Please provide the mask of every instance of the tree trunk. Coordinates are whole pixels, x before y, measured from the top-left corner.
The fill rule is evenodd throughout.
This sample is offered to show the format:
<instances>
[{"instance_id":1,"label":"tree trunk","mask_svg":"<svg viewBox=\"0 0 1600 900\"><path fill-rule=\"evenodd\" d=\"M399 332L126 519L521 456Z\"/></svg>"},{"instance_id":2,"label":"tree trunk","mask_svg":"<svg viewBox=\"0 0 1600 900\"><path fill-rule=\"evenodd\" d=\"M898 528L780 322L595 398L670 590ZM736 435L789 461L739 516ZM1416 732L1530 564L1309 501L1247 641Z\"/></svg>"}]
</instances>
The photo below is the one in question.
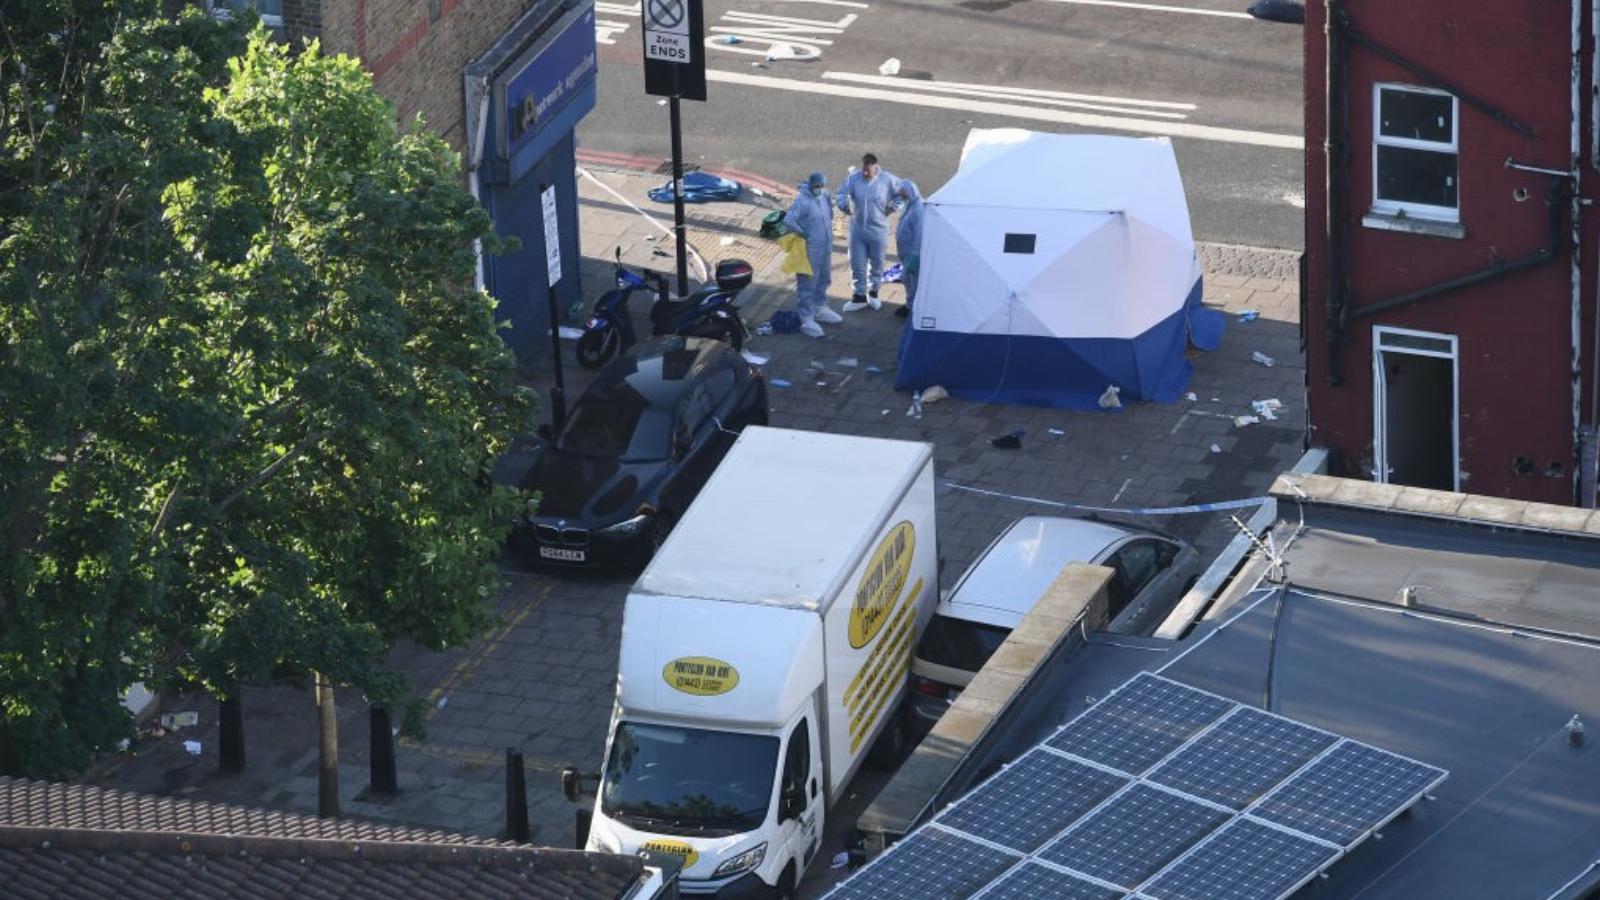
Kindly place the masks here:
<instances>
[{"instance_id":1,"label":"tree trunk","mask_svg":"<svg viewBox=\"0 0 1600 900\"><path fill-rule=\"evenodd\" d=\"M338 737L337 716L333 686L321 672L315 674L315 690L318 709L320 739L319 747L318 817L331 818L340 816L338 778Z\"/></svg>"}]
</instances>

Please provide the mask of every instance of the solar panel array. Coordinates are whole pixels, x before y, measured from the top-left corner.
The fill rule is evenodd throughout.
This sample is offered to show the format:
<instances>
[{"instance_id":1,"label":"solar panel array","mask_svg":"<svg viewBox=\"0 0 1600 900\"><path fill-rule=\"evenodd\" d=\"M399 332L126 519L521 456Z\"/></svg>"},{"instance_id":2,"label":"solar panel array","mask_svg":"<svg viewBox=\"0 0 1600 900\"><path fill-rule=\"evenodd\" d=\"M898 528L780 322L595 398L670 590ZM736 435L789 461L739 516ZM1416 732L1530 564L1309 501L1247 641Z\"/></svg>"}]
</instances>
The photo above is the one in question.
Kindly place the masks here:
<instances>
[{"instance_id":1,"label":"solar panel array","mask_svg":"<svg viewBox=\"0 0 1600 900\"><path fill-rule=\"evenodd\" d=\"M1073 720L829 893L826 900L1205 900L1225 896L1239 900L1282 900L1439 784L1448 774L1443 770L1152 674L1143 672Z\"/></svg>"}]
</instances>

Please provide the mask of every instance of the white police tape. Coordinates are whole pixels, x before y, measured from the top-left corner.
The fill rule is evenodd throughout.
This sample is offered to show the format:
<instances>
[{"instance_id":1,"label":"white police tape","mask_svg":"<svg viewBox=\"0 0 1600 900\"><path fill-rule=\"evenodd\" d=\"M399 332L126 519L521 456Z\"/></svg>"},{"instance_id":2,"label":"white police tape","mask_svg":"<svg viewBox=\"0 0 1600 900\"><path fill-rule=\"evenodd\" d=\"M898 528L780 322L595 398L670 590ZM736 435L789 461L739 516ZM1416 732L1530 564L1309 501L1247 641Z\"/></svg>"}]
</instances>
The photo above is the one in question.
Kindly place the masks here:
<instances>
[{"instance_id":1,"label":"white police tape","mask_svg":"<svg viewBox=\"0 0 1600 900\"><path fill-rule=\"evenodd\" d=\"M1203 513L1247 508L1266 503L1270 498L1260 497L1173 507L1141 508L1121 508L1084 505L1011 494L963 485L942 480L939 485L947 489L1077 511L1112 513L1126 515L1174 515Z\"/></svg>"}]
</instances>

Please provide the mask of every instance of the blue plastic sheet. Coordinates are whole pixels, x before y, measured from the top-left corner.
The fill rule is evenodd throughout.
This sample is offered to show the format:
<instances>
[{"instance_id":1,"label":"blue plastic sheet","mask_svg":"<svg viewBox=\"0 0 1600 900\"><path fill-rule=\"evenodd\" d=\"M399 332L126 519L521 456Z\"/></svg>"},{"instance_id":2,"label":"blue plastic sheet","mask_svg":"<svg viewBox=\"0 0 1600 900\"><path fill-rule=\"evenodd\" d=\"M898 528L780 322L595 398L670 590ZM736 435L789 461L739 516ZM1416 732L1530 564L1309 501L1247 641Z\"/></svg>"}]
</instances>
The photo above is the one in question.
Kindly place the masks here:
<instances>
[{"instance_id":1,"label":"blue plastic sheet","mask_svg":"<svg viewBox=\"0 0 1600 900\"><path fill-rule=\"evenodd\" d=\"M700 203L735 200L741 195L742 187L739 182L728 179L704 171L697 171L684 174L683 181L684 203ZM648 191L649 198L654 202L670 203L674 201L672 183L670 181Z\"/></svg>"}]
</instances>

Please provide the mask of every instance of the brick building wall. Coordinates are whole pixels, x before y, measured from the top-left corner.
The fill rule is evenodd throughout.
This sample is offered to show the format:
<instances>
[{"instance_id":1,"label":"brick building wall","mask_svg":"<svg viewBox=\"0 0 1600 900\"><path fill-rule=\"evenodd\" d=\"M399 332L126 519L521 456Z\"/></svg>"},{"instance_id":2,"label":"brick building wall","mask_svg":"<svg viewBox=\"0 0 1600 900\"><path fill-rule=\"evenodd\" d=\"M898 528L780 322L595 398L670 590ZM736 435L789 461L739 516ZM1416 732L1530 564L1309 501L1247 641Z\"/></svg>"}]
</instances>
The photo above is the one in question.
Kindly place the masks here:
<instances>
[{"instance_id":1,"label":"brick building wall","mask_svg":"<svg viewBox=\"0 0 1600 900\"><path fill-rule=\"evenodd\" d=\"M360 58L372 73L378 90L395 105L400 123L408 125L420 114L428 129L444 137L459 152L465 152L465 131L461 69L479 56L531 5L525 0L297 0L305 6L319 6L323 48L331 53L345 53Z\"/></svg>"},{"instance_id":2,"label":"brick building wall","mask_svg":"<svg viewBox=\"0 0 1600 900\"><path fill-rule=\"evenodd\" d=\"M1311 441L1337 450L1345 475L1375 477L1376 459L1374 325L1456 336L1460 490L1552 503L1573 503L1575 470L1573 404L1576 396L1587 421L1587 384L1594 365L1590 336L1596 300L1595 246L1600 237L1592 209L1581 214L1581 383L1574 383L1571 213L1565 195L1555 200L1562 233L1552 258L1521 271L1374 313L1371 308L1385 300L1532 255L1546 245L1551 231L1550 176L1507 167L1507 161L1566 172L1574 167L1569 144L1575 127L1587 138L1589 49L1583 55L1582 116L1572 121L1572 3L1548 0L1408 0L1403 5L1376 0L1338 1L1355 30L1450 85L1456 97L1458 227L1427 233L1415 223L1375 215L1375 84L1429 87L1429 79L1360 43L1346 46L1347 145L1344 160L1334 162L1335 186L1344 196L1342 277L1348 283L1345 327L1329 316L1327 204L1325 0L1307 3L1305 70L1306 114L1306 329ZM1583 196L1595 196L1600 179L1584 144L1580 165ZM1531 135L1509 128L1468 96L1528 127ZM1564 189L1570 177L1553 180Z\"/></svg>"}]
</instances>

